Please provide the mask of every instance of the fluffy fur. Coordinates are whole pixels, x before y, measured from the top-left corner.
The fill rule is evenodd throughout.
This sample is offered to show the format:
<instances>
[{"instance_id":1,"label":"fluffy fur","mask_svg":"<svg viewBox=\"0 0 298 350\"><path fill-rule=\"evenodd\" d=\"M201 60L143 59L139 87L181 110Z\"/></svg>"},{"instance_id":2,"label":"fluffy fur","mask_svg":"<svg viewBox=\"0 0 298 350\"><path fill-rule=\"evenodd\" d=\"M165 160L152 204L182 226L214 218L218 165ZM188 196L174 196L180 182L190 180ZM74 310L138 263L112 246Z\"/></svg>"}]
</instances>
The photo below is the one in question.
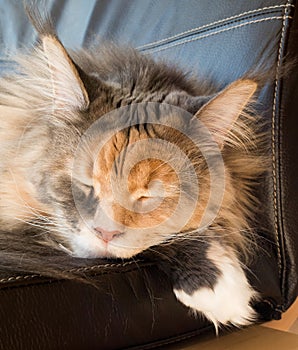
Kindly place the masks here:
<instances>
[{"instance_id":1,"label":"fluffy fur","mask_svg":"<svg viewBox=\"0 0 298 350\"><path fill-rule=\"evenodd\" d=\"M175 67L142 55L133 49L108 45L89 51L67 52L52 29L35 21L41 37L39 45L30 53L17 55L16 60L18 66L16 72L0 79L0 221L1 225L0 246L1 269L21 270L52 276L74 277L65 270L83 262L74 258L130 258L141 253L158 254L160 266L172 278L174 291L178 299L195 310L203 312L215 325L231 323L243 325L253 318L250 302L255 294L248 283L239 261L245 255L253 236L249 223L254 203L253 185L263 172L266 165L259 147L256 129L256 116L249 111L258 85L252 79L242 78L220 92L211 85L189 76ZM104 136L104 131L88 141L79 157L80 165L75 160L77 149L86 130L106 114L118 108L145 102L176 106L190 113L208 127L223 157L225 174L224 195L215 219L202 231L198 231L210 193L210 170L200 150L184 135L177 131L177 125L185 121L173 118L173 126L145 124L132 126L114 133L98 155L95 151L99 139ZM154 228L171 215L178 202L181 191L178 172L183 173L185 166L183 158L176 157L174 167L171 162L174 147L180 148L192 164L200 186L200 193L193 215L179 232L175 228L175 222L171 222L160 231ZM121 169L128 161L129 155L123 151L141 140L152 140L157 138L175 146L169 148L162 142L157 150L164 160L151 158L142 160L131 167L126 192L121 186L116 190L119 201L115 201L115 189L111 184L111 173L115 178L114 184L121 183ZM239 302L216 314L205 306L214 299L219 309L233 293ZM197 184L189 182L186 190L190 203ZM80 198L84 212L83 219L77 209L74 197ZM178 214L182 217L188 214L188 201ZM141 210L157 202L153 210ZM135 233L146 228L143 234Z\"/></svg>"}]
</instances>

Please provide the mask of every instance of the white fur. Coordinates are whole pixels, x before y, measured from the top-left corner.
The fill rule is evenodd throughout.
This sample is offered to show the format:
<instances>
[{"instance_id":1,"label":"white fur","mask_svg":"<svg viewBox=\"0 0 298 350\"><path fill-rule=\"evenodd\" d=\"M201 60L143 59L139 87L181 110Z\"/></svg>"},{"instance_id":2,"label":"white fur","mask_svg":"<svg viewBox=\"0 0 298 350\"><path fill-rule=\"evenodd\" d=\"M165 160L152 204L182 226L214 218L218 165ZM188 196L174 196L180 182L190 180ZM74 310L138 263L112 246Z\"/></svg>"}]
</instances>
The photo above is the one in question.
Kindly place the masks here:
<instances>
[{"instance_id":1,"label":"white fur","mask_svg":"<svg viewBox=\"0 0 298 350\"><path fill-rule=\"evenodd\" d=\"M141 252L143 247L134 243L138 241L125 237L114 238L111 242L106 243L95 234L88 229L82 229L79 235L75 235L70 239L72 255L77 257L84 258L130 258Z\"/></svg>"},{"instance_id":2,"label":"white fur","mask_svg":"<svg viewBox=\"0 0 298 350\"><path fill-rule=\"evenodd\" d=\"M243 326L248 324L255 319L255 313L249 303L256 296L256 292L250 286L235 254L230 250L225 250L218 244L214 243L208 252L208 258L214 262L221 272L221 274L212 290L208 287L199 288L190 295L181 289L173 289L178 300L195 311L201 312L212 322L217 330L219 325L223 325L232 324L236 326Z\"/></svg>"}]
</instances>

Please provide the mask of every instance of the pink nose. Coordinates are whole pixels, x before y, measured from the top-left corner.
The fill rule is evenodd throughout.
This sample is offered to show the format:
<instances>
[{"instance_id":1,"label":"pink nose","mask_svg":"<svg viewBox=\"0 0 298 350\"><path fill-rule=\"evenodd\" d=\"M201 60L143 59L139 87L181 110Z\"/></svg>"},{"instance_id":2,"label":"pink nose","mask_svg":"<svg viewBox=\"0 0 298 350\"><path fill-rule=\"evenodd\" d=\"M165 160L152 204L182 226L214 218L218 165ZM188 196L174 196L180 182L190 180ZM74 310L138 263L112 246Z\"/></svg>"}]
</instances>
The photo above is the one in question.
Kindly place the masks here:
<instances>
[{"instance_id":1,"label":"pink nose","mask_svg":"<svg viewBox=\"0 0 298 350\"><path fill-rule=\"evenodd\" d=\"M112 231L104 230L103 228L97 227L94 229L101 235L102 239L104 242L108 242L112 240L115 236L119 236L121 233L121 232L116 230Z\"/></svg>"}]
</instances>

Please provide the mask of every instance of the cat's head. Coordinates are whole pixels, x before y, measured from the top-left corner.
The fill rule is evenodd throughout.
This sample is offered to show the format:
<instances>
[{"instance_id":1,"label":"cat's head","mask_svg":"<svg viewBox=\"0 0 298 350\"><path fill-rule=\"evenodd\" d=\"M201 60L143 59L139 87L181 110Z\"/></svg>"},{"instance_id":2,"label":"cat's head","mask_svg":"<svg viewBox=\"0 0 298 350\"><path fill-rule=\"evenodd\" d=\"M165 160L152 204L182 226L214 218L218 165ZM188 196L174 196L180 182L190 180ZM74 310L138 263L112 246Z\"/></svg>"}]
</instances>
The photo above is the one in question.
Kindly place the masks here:
<instances>
[{"instance_id":1,"label":"cat's head","mask_svg":"<svg viewBox=\"0 0 298 350\"><path fill-rule=\"evenodd\" d=\"M151 90L139 87L139 94L135 96L137 89L129 93L127 86L119 85L119 81L102 81L99 77L103 72L88 74L77 67L55 35L45 35L42 39L41 54L47 66L52 104L50 108L53 119L50 123L53 134L51 149L53 160L49 160L47 168L40 181L39 200L44 201L52 215L54 226L52 235L59 246L75 256L84 257L106 257L129 258L148 248L181 236L186 232L198 230L205 216L211 213L212 221L221 209L222 203L226 209L233 204L236 197L232 172L223 164L222 153L227 145L231 148L233 144L242 142L247 136L244 122L239 118L256 90L257 84L247 79L236 81L223 90L211 96L194 96L181 89L181 84L167 86L155 83ZM148 79L149 66L143 74L131 79L136 80ZM209 203L213 193L217 193L216 202ZM122 107L117 110L117 102L122 95ZM164 80L167 81L168 70L164 70ZM134 53L136 63L141 57ZM149 59L148 63L159 66ZM127 69L123 61L123 70ZM117 101L113 103L113 94Z\"/></svg>"}]
</instances>

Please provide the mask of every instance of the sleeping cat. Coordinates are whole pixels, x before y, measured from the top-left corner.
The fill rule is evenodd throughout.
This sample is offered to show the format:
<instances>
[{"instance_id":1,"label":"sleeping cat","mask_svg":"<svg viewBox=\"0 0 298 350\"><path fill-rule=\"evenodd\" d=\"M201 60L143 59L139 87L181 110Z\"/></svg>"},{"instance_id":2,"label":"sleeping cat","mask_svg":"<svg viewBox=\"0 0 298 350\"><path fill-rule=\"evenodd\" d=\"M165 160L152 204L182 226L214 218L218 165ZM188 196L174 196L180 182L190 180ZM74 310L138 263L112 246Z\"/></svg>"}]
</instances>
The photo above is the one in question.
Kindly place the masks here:
<instances>
[{"instance_id":1,"label":"sleeping cat","mask_svg":"<svg viewBox=\"0 0 298 350\"><path fill-rule=\"evenodd\" d=\"M1 267L57 276L63 269L62 260L54 260L62 255L66 265L69 258L132 258L137 255L156 256L160 268L170 276L177 299L194 311L203 313L216 327L230 323L239 326L248 324L255 316L251 303L257 294L249 284L241 260L250 253L247 248L252 237L248 222L251 218L254 203L253 184L265 167L263 157L257 147L256 118L249 110L257 89L257 82L248 78L239 79L219 92L212 85L189 76L177 68L144 55L131 48L122 48L111 44L87 51L67 52L51 27L35 18L35 24L40 34L40 42L31 53L18 55L16 59L18 66L16 72L0 79L0 175L0 221L1 225L0 252Z\"/></svg>"}]
</instances>

